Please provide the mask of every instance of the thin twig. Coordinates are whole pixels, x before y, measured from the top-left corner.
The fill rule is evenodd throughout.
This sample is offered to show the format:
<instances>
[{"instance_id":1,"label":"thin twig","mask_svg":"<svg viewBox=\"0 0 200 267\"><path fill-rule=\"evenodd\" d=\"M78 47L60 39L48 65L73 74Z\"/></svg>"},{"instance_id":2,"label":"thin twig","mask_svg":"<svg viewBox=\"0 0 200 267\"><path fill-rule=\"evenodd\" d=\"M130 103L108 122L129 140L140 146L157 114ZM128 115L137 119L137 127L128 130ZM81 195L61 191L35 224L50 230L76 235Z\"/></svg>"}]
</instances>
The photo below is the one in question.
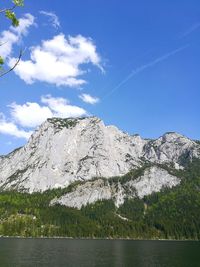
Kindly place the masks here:
<instances>
[{"instance_id":1,"label":"thin twig","mask_svg":"<svg viewBox=\"0 0 200 267\"><path fill-rule=\"evenodd\" d=\"M0 43L0 46L2 46L7 43L7 41L3 43Z\"/></svg>"},{"instance_id":2,"label":"thin twig","mask_svg":"<svg viewBox=\"0 0 200 267\"><path fill-rule=\"evenodd\" d=\"M0 78L1 77L7 74L16 68L16 67L19 63L22 57L23 53L23 52L21 49L20 52L19 56L17 60L13 66L14 67L12 67L8 70L0 74Z\"/></svg>"},{"instance_id":3,"label":"thin twig","mask_svg":"<svg viewBox=\"0 0 200 267\"><path fill-rule=\"evenodd\" d=\"M5 8L1 10L0 9L0 13L5 13L7 11L11 11L15 9L16 7L16 5L12 6L14 7L9 8Z\"/></svg>"}]
</instances>

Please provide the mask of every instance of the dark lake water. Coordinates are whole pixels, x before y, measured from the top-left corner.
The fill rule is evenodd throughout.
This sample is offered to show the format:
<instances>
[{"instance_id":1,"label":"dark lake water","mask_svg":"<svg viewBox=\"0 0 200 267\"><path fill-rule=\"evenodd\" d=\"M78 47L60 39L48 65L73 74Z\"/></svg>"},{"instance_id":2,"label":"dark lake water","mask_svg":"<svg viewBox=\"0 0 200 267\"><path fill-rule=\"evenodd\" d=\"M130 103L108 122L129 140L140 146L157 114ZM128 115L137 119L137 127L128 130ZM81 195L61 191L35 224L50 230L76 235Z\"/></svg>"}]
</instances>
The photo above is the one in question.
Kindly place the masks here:
<instances>
[{"instance_id":1,"label":"dark lake water","mask_svg":"<svg viewBox=\"0 0 200 267\"><path fill-rule=\"evenodd\" d=\"M53 267L66 266L75 267L84 266L88 267L93 266L106 266L110 267L114 266L157 267L200 267L200 242L187 242L165 241L143 241L121 240L88 240L52 239L40 239L0 238L0 266L17 267L31 267L44 266Z\"/></svg>"}]
</instances>

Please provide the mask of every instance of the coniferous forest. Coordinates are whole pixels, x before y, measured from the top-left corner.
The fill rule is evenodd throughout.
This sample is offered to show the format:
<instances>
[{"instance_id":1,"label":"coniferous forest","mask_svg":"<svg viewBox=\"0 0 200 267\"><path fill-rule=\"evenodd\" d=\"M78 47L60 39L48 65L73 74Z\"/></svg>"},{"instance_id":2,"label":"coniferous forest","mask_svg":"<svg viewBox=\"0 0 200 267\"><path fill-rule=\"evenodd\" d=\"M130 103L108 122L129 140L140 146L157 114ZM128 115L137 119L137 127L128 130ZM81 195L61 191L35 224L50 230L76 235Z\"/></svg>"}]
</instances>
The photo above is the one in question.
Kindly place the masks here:
<instances>
[{"instance_id":1,"label":"coniferous forest","mask_svg":"<svg viewBox=\"0 0 200 267\"><path fill-rule=\"evenodd\" d=\"M97 238L122 238L145 239L200 239L200 160L197 159L188 164L184 171L181 171L182 182L179 185L171 189L166 188L159 192L143 198L127 199L122 206L116 209L113 200L101 201L85 206L80 210L59 205L51 206L49 204L54 197L62 194L64 189L59 189L38 193L29 194L12 191L0 193L0 236L46 237L74 237Z\"/></svg>"}]
</instances>

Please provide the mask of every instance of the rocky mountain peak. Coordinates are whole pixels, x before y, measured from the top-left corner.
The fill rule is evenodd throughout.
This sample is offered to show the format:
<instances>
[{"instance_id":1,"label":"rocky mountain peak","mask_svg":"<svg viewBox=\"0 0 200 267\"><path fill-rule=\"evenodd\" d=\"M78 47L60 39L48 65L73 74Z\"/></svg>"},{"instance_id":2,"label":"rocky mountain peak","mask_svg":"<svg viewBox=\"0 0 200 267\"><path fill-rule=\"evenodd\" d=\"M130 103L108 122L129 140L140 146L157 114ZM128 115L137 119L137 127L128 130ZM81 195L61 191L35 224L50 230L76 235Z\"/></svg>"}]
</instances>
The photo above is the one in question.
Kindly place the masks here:
<instances>
[{"instance_id":1,"label":"rocky mountain peak","mask_svg":"<svg viewBox=\"0 0 200 267\"><path fill-rule=\"evenodd\" d=\"M96 117L86 117L84 118L53 118L49 119L45 122L34 132L25 146L4 157L0 158L0 188L5 189L14 188L18 190L26 190L30 192L39 191L60 187L65 187L74 181L78 180L83 181L88 180L94 177L107 177L120 176L124 175L133 169L143 166L144 162L164 164L173 164L177 168L184 167L184 162L200 155L200 145L197 143L177 133L167 133L155 140L147 140L142 138L138 135L129 135L114 126L106 126L103 121Z\"/></svg>"}]
</instances>

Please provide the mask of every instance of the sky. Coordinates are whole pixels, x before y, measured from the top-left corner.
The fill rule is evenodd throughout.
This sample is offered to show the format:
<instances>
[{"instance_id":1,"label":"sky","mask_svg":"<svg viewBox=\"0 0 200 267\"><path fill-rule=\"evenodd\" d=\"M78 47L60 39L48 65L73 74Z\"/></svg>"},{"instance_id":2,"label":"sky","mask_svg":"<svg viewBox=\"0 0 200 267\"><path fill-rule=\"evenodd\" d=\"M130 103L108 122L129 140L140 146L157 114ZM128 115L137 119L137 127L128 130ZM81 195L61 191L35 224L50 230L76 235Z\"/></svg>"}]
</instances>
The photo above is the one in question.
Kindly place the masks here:
<instances>
[{"instance_id":1,"label":"sky","mask_svg":"<svg viewBox=\"0 0 200 267\"><path fill-rule=\"evenodd\" d=\"M21 49L23 52L22 59L14 71L5 76L0 78L0 155L5 154L20 146L24 145L34 130L49 117L67 117L96 116L101 118L106 125L115 125L122 130L131 134L139 134L144 138L157 138L166 132L173 131L180 133L193 139L200 139L200 0L189 0L151 0L84 0L53 1L25 0L25 6L16 10L20 23L19 27L13 28L1 14L0 35L0 55L5 58L5 69L11 68L15 64Z\"/></svg>"}]
</instances>

